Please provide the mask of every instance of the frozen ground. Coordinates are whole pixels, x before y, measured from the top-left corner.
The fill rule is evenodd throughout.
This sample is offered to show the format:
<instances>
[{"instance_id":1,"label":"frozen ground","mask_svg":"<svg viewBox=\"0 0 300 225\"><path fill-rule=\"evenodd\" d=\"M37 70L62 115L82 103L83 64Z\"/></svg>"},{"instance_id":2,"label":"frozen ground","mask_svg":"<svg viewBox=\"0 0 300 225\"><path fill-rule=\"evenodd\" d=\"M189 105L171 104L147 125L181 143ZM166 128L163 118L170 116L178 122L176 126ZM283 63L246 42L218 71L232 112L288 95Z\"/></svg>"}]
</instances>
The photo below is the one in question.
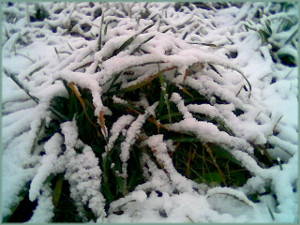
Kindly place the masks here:
<instances>
[{"instance_id":1,"label":"frozen ground","mask_svg":"<svg viewBox=\"0 0 300 225\"><path fill-rule=\"evenodd\" d=\"M2 24L2 218L11 214L12 207L20 201L17 195L27 181L32 180L29 195L30 201L39 200L30 222L50 222L53 216L52 189L43 183L50 174L64 171L69 182L73 182L72 197L78 204L78 213L86 203L100 222L291 222L298 222L298 194L297 190L298 164L298 91L297 46L298 12L297 5L292 6L266 3L248 3L217 9L208 4L211 8L205 9L182 5L179 11L176 3L120 3L99 4L105 13L105 19L111 20L104 38L105 45L98 51L97 36L101 22L101 16L96 17L98 4L80 3L42 3L49 14L48 19L33 22L29 17L36 11L33 5L2 3L4 18ZM48 106L52 96L68 96L60 79L91 89L96 117L101 112L110 113L101 100L101 94L107 90L106 82L114 74L126 68L153 61L166 61L165 69L176 65L182 76L169 77L170 81L180 84L184 80L185 84L208 94L219 91L232 105L227 108L199 107L191 105L184 106L179 95L168 93L171 101L177 105L184 118L179 124L169 124L170 129L192 131L196 136L228 145L240 146L244 151L233 149L232 153L253 175L244 186L235 189L218 187L205 189L202 193L194 191L194 184L176 172L166 155L167 147L161 135L153 135L144 142L148 147L159 149L156 157L160 157L167 169L171 174L172 185L166 183L164 175L154 168L155 175L151 176L148 182L139 186L125 197L112 203L108 212L104 212L104 198L99 190L101 175L95 156L90 148L77 140L76 125L70 122L61 125L66 147L72 149L79 146L85 149L81 155L73 151L63 154L60 146L64 141L60 134L54 135L44 146L36 144L36 135L43 131L41 124L49 122L51 115ZM194 120L190 113L198 110L224 118L239 135L234 139L211 126ZM261 144L269 143L275 147L268 151L272 159L282 162L270 168L262 168L247 154L251 154L250 142ZM122 146L121 158L124 164L125 177L129 147L139 133L139 127L156 106L141 102L147 109L144 116L134 121ZM185 69L197 66L197 62L216 64L224 77L220 77L215 73L208 73L217 82L213 82L196 67L194 76L184 77ZM107 57L131 36L140 32L154 21L154 25L138 37L132 46L112 58ZM119 125L109 131L109 143L114 144L114 134L119 134L122 129L134 119L129 116L119 121ZM151 54L143 56L134 56L129 53L151 35L156 36L144 45L144 49ZM245 195L258 192L263 194L265 186L270 186L273 192L260 197L260 203L252 203ZM237 118L229 113L233 105L242 107L247 113ZM163 194L159 197L154 191L148 197L144 191L150 187L157 187ZM174 195L170 190L175 183L181 191ZM122 79L122 88L136 84ZM150 67L146 73L136 72L142 76L154 74ZM87 183L84 176L93 176L92 182ZM113 214L121 208L125 212L121 215ZM249 96L250 87L243 77L249 79L252 89ZM83 171L79 177L73 175L74 171ZM86 168L93 168L93 174L87 174ZM90 64L85 71L77 68ZM76 19L79 23L71 25L72 19ZM39 100L29 98L25 91ZM24 90L15 84L17 79ZM101 63L101 72L95 69Z\"/></svg>"}]
</instances>

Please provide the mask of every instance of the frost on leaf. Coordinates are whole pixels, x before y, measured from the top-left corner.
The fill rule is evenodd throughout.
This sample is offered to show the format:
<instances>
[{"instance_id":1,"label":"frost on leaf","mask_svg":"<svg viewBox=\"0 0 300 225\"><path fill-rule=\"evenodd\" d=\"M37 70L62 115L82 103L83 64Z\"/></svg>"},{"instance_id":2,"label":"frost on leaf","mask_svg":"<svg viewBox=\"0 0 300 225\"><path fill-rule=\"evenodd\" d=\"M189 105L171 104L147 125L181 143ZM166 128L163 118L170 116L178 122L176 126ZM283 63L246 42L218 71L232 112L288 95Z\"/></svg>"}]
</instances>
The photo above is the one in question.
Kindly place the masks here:
<instances>
[{"instance_id":1,"label":"frost on leaf","mask_svg":"<svg viewBox=\"0 0 300 225\"><path fill-rule=\"evenodd\" d=\"M56 167L58 156L61 150L62 138L59 134L55 134L45 145L44 147L45 151L46 154L42 157L41 161L41 165L38 170L36 175L34 177L31 184L29 197L31 201L34 201L39 194L39 191L45 180L51 173L54 173L59 172L60 169Z\"/></svg>"},{"instance_id":2,"label":"frost on leaf","mask_svg":"<svg viewBox=\"0 0 300 225\"><path fill-rule=\"evenodd\" d=\"M84 219L84 211L83 206L86 205L90 208L97 218L101 218L105 215L104 208L105 200L102 195L100 191L101 183L101 170L98 165L99 162L91 148L81 142L76 138L78 134L76 125L74 121L62 124L62 131L65 137L66 150L64 155L60 157L62 161L61 163L65 163L65 177L68 181L70 185L70 190L72 199L76 202L77 209L79 213ZM78 147L82 148L82 152L77 154Z\"/></svg>"}]
</instances>

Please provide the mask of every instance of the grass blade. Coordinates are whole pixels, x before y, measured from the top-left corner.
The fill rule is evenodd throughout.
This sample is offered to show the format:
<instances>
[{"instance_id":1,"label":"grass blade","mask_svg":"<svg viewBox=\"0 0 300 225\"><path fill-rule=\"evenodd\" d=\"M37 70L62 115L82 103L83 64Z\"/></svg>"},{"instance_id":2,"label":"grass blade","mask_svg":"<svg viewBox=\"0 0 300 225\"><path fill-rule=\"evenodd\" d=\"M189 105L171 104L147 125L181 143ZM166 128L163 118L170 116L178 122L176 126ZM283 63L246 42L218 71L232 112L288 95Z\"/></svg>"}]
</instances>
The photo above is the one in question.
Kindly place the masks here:
<instances>
[{"instance_id":1,"label":"grass blade","mask_svg":"<svg viewBox=\"0 0 300 225\"><path fill-rule=\"evenodd\" d=\"M163 72L171 70L177 68L175 65L174 67L168 68L158 72L159 73L150 76L141 82L137 84L135 84L119 91L119 93L130 92L143 87L144 86L148 84L156 78L160 76Z\"/></svg>"},{"instance_id":2,"label":"grass blade","mask_svg":"<svg viewBox=\"0 0 300 225\"><path fill-rule=\"evenodd\" d=\"M120 48L116 49L113 53L111 57L116 55L120 53L122 51L134 41L138 35L139 35L145 31L155 25L153 24L155 23L151 24L146 27L141 31L132 36L122 44Z\"/></svg>"},{"instance_id":3,"label":"grass blade","mask_svg":"<svg viewBox=\"0 0 300 225\"><path fill-rule=\"evenodd\" d=\"M86 105L84 100L82 98L79 92L75 86L76 85L72 82L68 84L68 85L72 91L73 91L80 103L83 109L84 113L86 117L90 123L91 124L95 127L97 128L97 124L94 123L87 113L86 109Z\"/></svg>"},{"instance_id":4,"label":"grass blade","mask_svg":"<svg viewBox=\"0 0 300 225\"><path fill-rule=\"evenodd\" d=\"M102 37L103 33L102 35L102 30L104 19L104 11L101 16L101 21L99 33L99 36L97 50L99 51L102 47Z\"/></svg>"},{"instance_id":5,"label":"grass blade","mask_svg":"<svg viewBox=\"0 0 300 225\"><path fill-rule=\"evenodd\" d=\"M102 129L106 137L108 135L106 129L104 116L104 112L102 111L100 111L99 117L99 121Z\"/></svg>"},{"instance_id":6,"label":"grass blade","mask_svg":"<svg viewBox=\"0 0 300 225\"><path fill-rule=\"evenodd\" d=\"M227 185L226 182L225 176L221 169L220 168L217 162L216 161L216 157L214 156L210 147L207 143L202 143L202 144L207 152L209 154L213 161L213 163L221 177L222 177L222 180L225 185Z\"/></svg>"},{"instance_id":7,"label":"grass blade","mask_svg":"<svg viewBox=\"0 0 300 225\"><path fill-rule=\"evenodd\" d=\"M274 215L269 206L267 206L268 211L273 221L275 220L275 219Z\"/></svg>"},{"instance_id":8,"label":"grass blade","mask_svg":"<svg viewBox=\"0 0 300 225\"><path fill-rule=\"evenodd\" d=\"M24 91L33 101L37 103L39 102L38 98L37 98L33 96L29 93L29 90L28 90L24 87L16 76L16 75L13 74L8 72L5 68L4 71L4 73L9 77Z\"/></svg>"},{"instance_id":9,"label":"grass blade","mask_svg":"<svg viewBox=\"0 0 300 225\"><path fill-rule=\"evenodd\" d=\"M55 187L53 191L53 204L56 208L57 207L59 202L62 191L63 181L63 176L64 175L60 174L57 181L56 182Z\"/></svg>"},{"instance_id":10,"label":"grass blade","mask_svg":"<svg viewBox=\"0 0 300 225\"><path fill-rule=\"evenodd\" d=\"M164 101L167 107L168 115L169 123L172 123L171 114L170 104L168 98L168 94L166 90L167 85L166 84L163 77L163 73L161 73L163 72L159 73L159 78L161 86L161 90L163 95Z\"/></svg>"},{"instance_id":11,"label":"grass blade","mask_svg":"<svg viewBox=\"0 0 300 225\"><path fill-rule=\"evenodd\" d=\"M186 69L184 76L183 83L185 81L189 73L188 69Z\"/></svg>"},{"instance_id":12,"label":"grass blade","mask_svg":"<svg viewBox=\"0 0 300 225\"><path fill-rule=\"evenodd\" d=\"M131 54L132 55L138 51L141 47L141 46L149 41L155 37L155 35L154 35L150 37L144 41L142 43L138 45L138 47L133 50Z\"/></svg>"}]
</instances>

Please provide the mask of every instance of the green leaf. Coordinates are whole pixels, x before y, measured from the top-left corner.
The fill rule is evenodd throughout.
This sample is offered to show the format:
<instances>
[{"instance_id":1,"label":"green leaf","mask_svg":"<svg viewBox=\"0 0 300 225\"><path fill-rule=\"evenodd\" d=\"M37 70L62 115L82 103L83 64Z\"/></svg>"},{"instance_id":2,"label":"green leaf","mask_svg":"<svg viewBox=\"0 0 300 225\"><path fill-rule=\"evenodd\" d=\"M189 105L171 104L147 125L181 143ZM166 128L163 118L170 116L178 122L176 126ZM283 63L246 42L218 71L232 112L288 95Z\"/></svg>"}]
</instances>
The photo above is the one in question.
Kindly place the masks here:
<instances>
[{"instance_id":1,"label":"green leaf","mask_svg":"<svg viewBox=\"0 0 300 225\"><path fill-rule=\"evenodd\" d=\"M269 206L267 206L268 210L269 213L273 221L275 220L275 219L274 215Z\"/></svg>"},{"instance_id":2,"label":"green leaf","mask_svg":"<svg viewBox=\"0 0 300 225\"><path fill-rule=\"evenodd\" d=\"M281 60L282 64L292 67L298 66L297 65L296 59L291 55L287 54L286 54L278 54L279 59Z\"/></svg>"},{"instance_id":3,"label":"green leaf","mask_svg":"<svg viewBox=\"0 0 300 225\"><path fill-rule=\"evenodd\" d=\"M137 172L137 170L133 170L132 174L130 175L128 183L128 187L132 187L137 183L137 179L139 179Z\"/></svg>"},{"instance_id":4,"label":"green leaf","mask_svg":"<svg viewBox=\"0 0 300 225\"><path fill-rule=\"evenodd\" d=\"M104 183L102 186L103 193L105 197L108 201L109 203L115 200L115 198L112 194L110 190L110 186L109 188L108 183Z\"/></svg>"},{"instance_id":5,"label":"green leaf","mask_svg":"<svg viewBox=\"0 0 300 225\"><path fill-rule=\"evenodd\" d=\"M232 184L238 186L242 185L246 182L248 178L247 174L249 174L245 171L230 171L229 177L230 175L230 180L232 180Z\"/></svg>"},{"instance_id":6,"label":"green leaf","mask_svg":"<svg viewBox=\"0 0 300 225\"><path fill-rule=\"evenodd\" d=\"M109 156L108 156L103 159L102 167L103 165L103 181L102 188L104 196L107 198L108 202L111 202L116 199L115 198L112 194L109 185L109 181L108 177L109 177L110 163Z\"/></svg>"},{"instance_id":7,"label":"green leaf","mask_svg":"<svg viewBox=\"0 0 300 225\"><path fill-rule=\"evenodd\" d=\"M106 23L104 30L104 35L106 35L107 34L108 26L112 21L110 21Z\"/></svg>"},{"instance_id":8,"label":"green leaf","mask_svg":"<svg viewBox=\"0 0 300 225\"><path fill-rule=\"evenodd\" d=\"M122 194L124 197L128 192L125 180L118 175L114 169L112 169L112 171L115 177L116 181L116 185L118 192Z\"/></svg>"},{"instance_id":9,"label":"green leaf","mask_svg":"<svg viewBox=\"0 0 300 225\"><path fill-rule=\"evenodd\" d=\"M109 89L108 90L112 87L113 87L113 86L117 79L121 76L122 72L119 73L114 75L114 77Z\"/></svg>"},{"instance_id":10,"label":"green leaf","mask_svg":"<svg viewBox=\"0 0 300 225\"><path fill-rule=\"evenodd\" d=\"M253 193L255 194L251 194L247 195L247 199L248 197L249 199L250 200L255 203L256 203L260 202L259 198L259 194L257 193Z\"/></svg>"},{"instance_id":11,"label":"green leaf","mask_svg":"<svg viewBox=\"0 0 300 225\"><path fill-rule=\"evenodd\" d=\"M166 90L167 86L164 80L163 73L160 73L159 76L159 78L161 86L161 91L163 95L164 101L167 107L168 115L169 123L172 123L171 114L170 104L168 98L168 94Z\"/></svg>"},{"instance_id":12,"label":"green leaf","mask_svg":"<svg viewBox=\"0 0 300 225\"><path fill-rule=\"evenodd\" d=\"M258 32L261 37L263 41L263 42L268 43L268 39L270 36L270 34L265 31L261 29L258 31Z\"/></svg>"},{"instance_id":13,"label":"green leaf","mask_svg":"<svg viewBox=\"0 0 300 225\"><path fill-rule=\"evenodd\" d=\"M63 182L63 176L61 173L58 177L58 180L56 182L55 187L53 191L53 203L55 207L57 207L59 202L62 190Z\"/></svg>"},{"instance_id":14,"label":"green leaf","mask_svg":"<svg viewBox=\"0 0 300 225\"><path fill-rule=\"evenodd\" d=\"M146 85L153 81L153 80L159 76L161 72L160 72L156 74L148 77L146 79L139 83L128 87L119 91L119 93L127 92L131 92L141 88Z\"/></svg>"},{"instance_id":15,"label":"green leaf","mask_svg":"<svg viewBox=\"0 0 300 225\"><path fill-rule=\"evenodd\" d=\"M173 118L174 117L182 116L182 114L178 112L172 112L172 113L165 115L159 116L158 119L162 121L163 120L169 119L169 117Z\"/></svg>"},{"instance_id":16,"label":"green leaf","mask_svg":"<svg viewBox=\"0 0 300 225\"><path fill-rule=\"evenodd\" d=\"M206 173L204 176L204 178L207 183L211 183L214 182L218 184L221 184L223 181L223 179L221 175L217 172L212 172L210 173Z\"/></svg>"},{"instance_id":17,"label":"green leaf","mask_svg":"<svg viewBox=\"0 0 300 225\"><path fill-rule=\"evenodd\" d=\"M195 182L200 184L206 181L202 178L199 177L192 180L195 181Z\"/></svg>"},{"instance_id":18,"label":"green leaf","mask_svg":"<svg viewBox=\"0 0 300 225\"><path fill-rule=\"evenodd\" d=\"M271 20L266 19L265 23L269 33L270 33L270 36L272 34L272 30L270 26L271 26L270 21Z\"/></svg>"},{"instance_id":19,"label":"green leaf","mask_svg":"<svg viewBox=\"0 0 300 225\"><path fill-rule=\"evenodd\" d=\"M164 97L162 91L160 94L159 104L156 109L156 114L158 117L161 116L162 111L165 105L164 104Z\"/></svg>"},{"instance_id":20,"label":"green leaf","mask_svg":"<svg viewBox=\"0 0 300 225\"><path fill-rule=\"evenodd\" d=\"M103 38L102 35L103 37L102 30L104 19L104 13L103 11L101 18L101 22L99 32L98 44L97 48L98 52L102 47L102 42Z\"/></svg>"},{"instance_id":21,"label":"green leaf","mask_svg":"<svg viewBox=\"0 0 300 225\"><path fill-rule=\"evenodd\" d=\"M246 31L252 30L255 31L257 30L254 28L249 24L244 24Z\"/></svg>"},{"instance_id":22,"label":"green leaf","mask_svg":"<svg viewBox=\"0 0 300 225\"><path fill-rule=\"evenodd\" d=\"M210 144L211 149L213 150L216 157L219 157L226 158L232 162L242 167L244 166L237 160L226 150L225 150L217 145L213 144Z\"/></svg>"},{"instance_id":23,"label":"green leaf","mask_svg":"<svg viewBox=\"0 0 300 225\"><path fill-rule=\"evenodd\" d=\"M201 142L198 138L192 137L182 137L184 138L179 138L173 140L176 142Z\"/></svg>"},{"instance_id":24,"label":"green leaf","mask_svg":"<svg viewBox=\"0 0 300 225\"><path fill-rule=\"evenodd\" d=\"M250 27L248 25L244 24L244 26L247 32L249 31Z\"/></svg>"},{"instance_id":25,"label":"green leaf","mask_svg":"<svg viewBox=\"0 0 300 225\"><path fill-rule=\"evenodd\" d=\"M145 112L141 109L133 105L128 103L129 104L122 104L118 103L116 104L121 105L125 107L126 107L135 111L138 111L139 113L143 113Z\"/></svg>"},{"instance_id":26,"label":"green leaf","mask_svg":"<svg viewBox=\"0 0 300 225\"><path fill-rule=\"evenodd\" d=\"M292 3L288 2L283 2L285 3L281 3L279 4L283 4L283 11L286 12L287 12L289 8L294 7L296 6Z\"/></svg>"},{"instance_id":27,"label":"green leaf","mask_svg":"<svg viewBox=\"0 0 300 225\"><path fill-rule=\"evenodd\" d=\"M50 174L43 183L46 184L52 182L53 178L57 176L54 174Z\"/></svg>"},{"instance_id":28,"label":"green leaf","mask_svg":"<svg viewBox=\"0 0 300 225\"><path fill-rule=\"evenodd\" d=\"M296 29L291 35L284 43L284 44L288 44L298 32L298 29Z\"/></svg>"}]
</instances>

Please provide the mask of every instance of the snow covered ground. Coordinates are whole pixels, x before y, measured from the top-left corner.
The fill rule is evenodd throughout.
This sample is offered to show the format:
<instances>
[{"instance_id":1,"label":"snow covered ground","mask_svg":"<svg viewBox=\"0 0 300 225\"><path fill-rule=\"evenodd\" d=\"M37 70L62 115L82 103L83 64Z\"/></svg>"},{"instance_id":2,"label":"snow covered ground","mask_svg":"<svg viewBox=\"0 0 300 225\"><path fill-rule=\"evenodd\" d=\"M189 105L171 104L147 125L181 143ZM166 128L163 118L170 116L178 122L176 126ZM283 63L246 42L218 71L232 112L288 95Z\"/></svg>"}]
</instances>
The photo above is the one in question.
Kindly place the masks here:
<instances>
[{"instance_id":1,"label":"snow covered ground","mask_svg":"<svg viewBox=\"0 0 300 225\"><path fill-rule=\"evenodd\" d=\"M3 18L2 27L2 218L8 217L12 212L12 208L21 200L17 195L28 181L32 181L29 190L29 200L39 202L29 222L50 222L54 215L53 191L45 181L49 175L65 172L65 177L71 184L71 196L76 203L78 213L82 212L84 204L88 206L96 216L98 222L289 222L298 222L298 193L297 189L298 167L298 72L297 64L298 33L298 4L236 3L220 9L211 3L205 3L210 9L175 3L41 3L49 15L40 20L34 5L22 3L2 3ZM149 181L136 187L134 191L111 203L108 211L104 210L105 199L100 191L102 173L92 149L78 139L77 128L74 121L61 124L61 134L57 133L43 145L37 144L37 137L44 131L43 126L51 121L52 113L48 108L53 96L69 96L62 81L73 82L79 87L89 89L92 93L95 116L113 114L100 98L108 89L107 83L117 72L154 61L161 62L161 69L166 69L166 79L170 82L191 87L210 97L215 93L232 103L227 105L215 104L213 98L211 105L185 105L178 93L168 93L170 100L176 104L184 119L180 122L166 125L170 130L191 132L200 139L232 146L231 154L249 170L252 176L244 186L237 188L196 186L202 191L195 191L196 184L178 173L170 161L167 152L169 148L162 135L153 135L143 143L158 152L154 155L161 160L170 174L171 184L163 171L153 166ZM146 111L135 120L130 116L123 117L107 134L101 122L102 134L106 135L111 145L126 126L131 124L121 148L122 172L125 177L130 147L140 133L140 128L149 115L153 115L157 105L140 100ZM250 155L254 152L249 143L264 145L268 142L274 147L267 152L271 158L280 162L269 168L261 168ZM198 112L223 118L238 135L234 137L218 130L215 126L196 120L191 113ZM119 79L122 88L126 90L157 71L156 67L150 66L145 70L135 68L136 80ZM257 203L250 201L246 196L253 193L264 193L267 185L272 191L268 194L262 195ZM133 35L136 39L126 49L110 58L121 45ZM246 112L238 117L231 113L233 107L241 107ZM140 55L131 54L141 44L148 54ZM175 77L167 69L176 66L180 75ZM145 190L156 187L162 195L153 192L148 196ZM151 166L151 160L144 155L143 161ZM80 155L74 151L75 147L84 149ZM102 13L108 29L101 25ZM97 37L102 28L102 45ZM207 69L213 63L217 72ZM172 193L174 186L178 187L179 193ZM125 212L121 215L115 214L121 208ZM185 72L188 68L191 73L185 78ZM63 143L68 151L61 149ZM114 101L125 101L116 97Z\"/></svg>"}]
</instances>

